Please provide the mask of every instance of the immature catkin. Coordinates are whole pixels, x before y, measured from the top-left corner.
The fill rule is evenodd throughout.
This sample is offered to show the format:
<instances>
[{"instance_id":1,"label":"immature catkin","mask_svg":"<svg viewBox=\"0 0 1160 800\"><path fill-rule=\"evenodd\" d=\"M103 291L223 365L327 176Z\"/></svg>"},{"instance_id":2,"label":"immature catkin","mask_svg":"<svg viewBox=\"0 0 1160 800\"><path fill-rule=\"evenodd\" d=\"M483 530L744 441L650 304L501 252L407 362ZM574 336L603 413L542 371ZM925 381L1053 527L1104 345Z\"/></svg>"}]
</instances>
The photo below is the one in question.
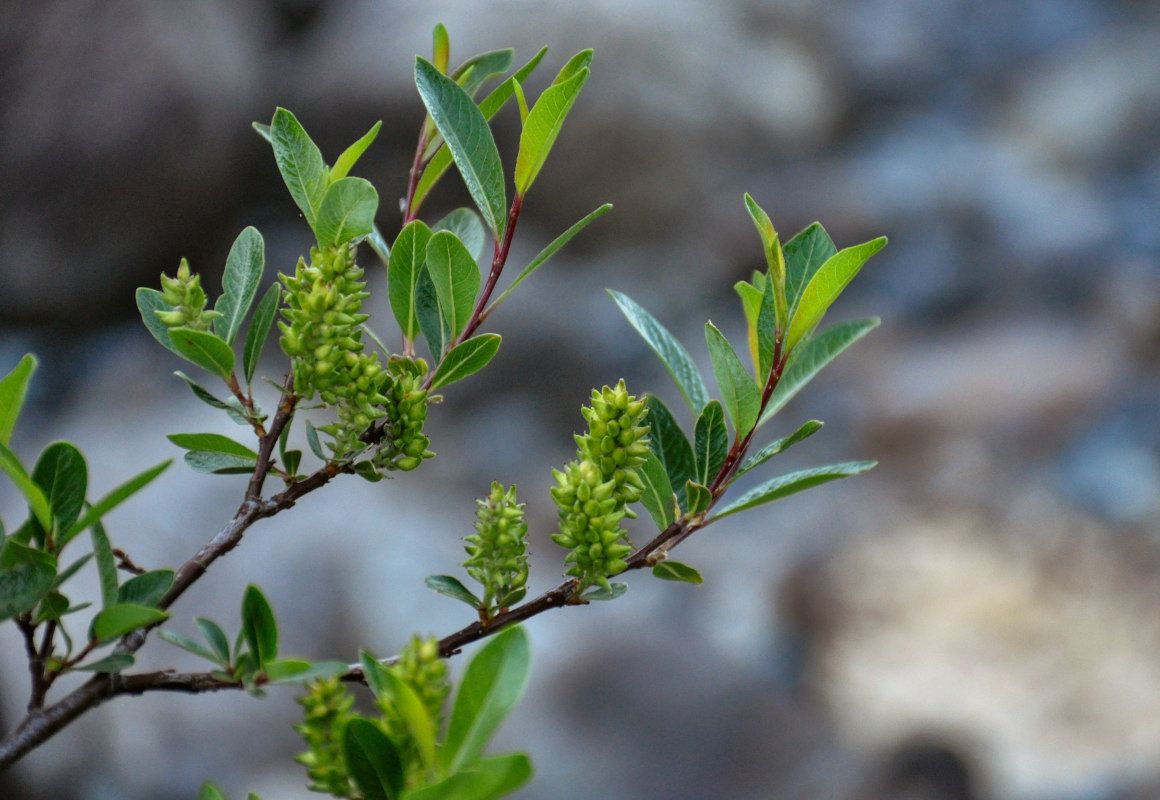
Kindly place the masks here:
<instances>
[{"instance_id":1,"label":"immature catkin","mask_svg":"<svg viewBox=\"0 0 1160 800\"><path fill-rule=\"evenodd\" d=\"M429 439L423 432L429 403L428 392L421 387L428 368L424 359L408 359L394 356L388 362L389 382L383 386L381 403L383 414L387 419L380 448L375 458L375 465L384 469L406 471L416 469L424 459L432 458L436 454L428 449Z\"/></svg>"},{"instance_id":2,"label":"immature catkin","mask_svg":"<svg viewBox=\"0 0 1160 800\"><path fill-rule=\"evenodd\" d=\"M325 678L309 684L306 695L298 700L304 710L304 722L294 727L304 738L310 750L295 756L295 760L304 765L311 781L310 790L328 793L336 797L349 798L354 796L343 756L342 743L343 730L347 722L354 716L351 710L354 700L338 678Z\"/></svg>"},{"instance_id":3,"label":"immature catkin","mask_svg":"<svg viewBox=\"0 0 1160 800\"><path fill-rule=\"evenodd\" d=\"M524 504L516 503L516 486L506 489L498 483L493 483L488 497L478 501L476 534L466 537L465 549L469 557L463 564L470 576L485 587L484 604L489 609L493 602L498 609L517 603L525 594L528 575L526 534L528 527L524 520Z\"/></svg>"},{"instance_id":4,"label":"immature catkin","mask_svg":"<svg viewBox=\"0 0 1160 800\"><path fill-rule=\"evenodd\" d=\"M425 639L415 635L400 653L399 661L389 669L413 690L422 702L429 716L438 728L442 715L442 708L450 688L446 675L446 662L440 657L437 639L433 637ZM384 732L395 745L410 785L422 775L423 767L420 755L406 722L391 695L383 694L376 699L376 704L382 715L382 724Z\"/></svg>"},{"instance_id":5,"label":"immature catkin","mask_svg":"<svg viewBox=\"0 0 1160 800\"><path fill-rule=\"evenodd\" d=\"M606 387L592 394L592 405L581 410L589 424L589 433L575 436L578 446L578 460L552 473L557 484L550 489L558 508L560 533L552 536L556 543L571 550L564 560L571 565L564 573L578 578L583 586L594 584L610 589L608 578L627 568L623 557L632 551L619 521L633 514L625 506L640 499L644 487L637 470L646 457L648 426L642 424L647 412L645 403L628 394L622 379L615 388Z\"/></svg>"},{"instance_id":6,"label":"immature catkin","mask_svg":"<svg viewBox=\"0 0 1160 800\"><path fill-rule=\"evenodd\" d=\"M200 331L208 331L213 320L223 316L220 312L205 310L207 299L204 289L200 285L200 276L191 273L187 260L182 258L175 278L161 274L162 298L172 308L167 311L156 311L158 318L168 327L185 327Z\"/></svg>"}]
</instances>

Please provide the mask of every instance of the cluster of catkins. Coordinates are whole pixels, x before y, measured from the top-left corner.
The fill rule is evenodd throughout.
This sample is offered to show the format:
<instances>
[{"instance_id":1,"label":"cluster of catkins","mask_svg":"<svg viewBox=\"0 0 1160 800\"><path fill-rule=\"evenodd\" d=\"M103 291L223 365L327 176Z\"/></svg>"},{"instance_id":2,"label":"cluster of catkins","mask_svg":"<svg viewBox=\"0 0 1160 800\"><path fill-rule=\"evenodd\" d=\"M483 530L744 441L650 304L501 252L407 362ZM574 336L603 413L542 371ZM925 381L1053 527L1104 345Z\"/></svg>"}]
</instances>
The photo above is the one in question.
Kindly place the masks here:
<instances>
[{"instance_id":1,"label":"cluster of catkins","mask_svg":"<svg viewBox=\"0 0 1160 800\"><path fill-rule=\"evenodd\" d=\"M528 573L528 560L526 536L528 527L524 519L524 504L516 502L516 486L506 489L498 483L493 482L489 496L477 502L476 534L465 538L465 549L469 557L463 564L469 574L484 587L483 608L502 610L520 601L525 596Z\"/></svg>"},{"instance_id":2,"label":"cluster of catkins","mask_svg":"<svg viewBox=\"0 0 1160 800\"><path fill-rule=\"evenodd\" d=\"M398 662L389 669L412 689L420 700L438 730L442 717L442 709L450 688L447 678L446 661L440 657L438 643L434 637L423 639L416 634L400 653ZM397 748L409 786L422 774L423 765L409 727L391 695L381 695L376 700L376 705L382 715L384 733L390 738Z\"/></svg>"},{"instance_id":3,"label":"cluster of catkins","mask_svg":"<svg viewBox=\"0 0 1160 800\"><path fill-rule=\"evenodd\" d=\"M592 407L583 407L582 412L589 424L588 434L576 436L579 459L552 473L556 483L550 490L559 510L560 533L551 536L556 543L571 550L565 561L572 563L565 574L578 578L582 586L595 584L610 590L608 577L623 571L627 565L622 558L632 551L620 522L626 516L636 516L626 505L639 500L644 488L638 470L646 458L648 426L643 424L647 411L645 402L629 395L622 379L614 389L606 386L592 394Z\"/></svg>"},{"instance_id":4,"label":"cluster of catkins","mask_svg":"<svg viewBox=\"0 0 1160 800\"><path fill-rule=\"evenodd\" d=\"M208 331L213 320L222 316L221 312L205 310L207 299L205 292L200 285L200 276L191 273L187 260L182 258L175 278L161 274L162 298L172 309L168 311L156 311L158 318L168 327L185 327L200 331Z\"/></svg>"}]
</instances>

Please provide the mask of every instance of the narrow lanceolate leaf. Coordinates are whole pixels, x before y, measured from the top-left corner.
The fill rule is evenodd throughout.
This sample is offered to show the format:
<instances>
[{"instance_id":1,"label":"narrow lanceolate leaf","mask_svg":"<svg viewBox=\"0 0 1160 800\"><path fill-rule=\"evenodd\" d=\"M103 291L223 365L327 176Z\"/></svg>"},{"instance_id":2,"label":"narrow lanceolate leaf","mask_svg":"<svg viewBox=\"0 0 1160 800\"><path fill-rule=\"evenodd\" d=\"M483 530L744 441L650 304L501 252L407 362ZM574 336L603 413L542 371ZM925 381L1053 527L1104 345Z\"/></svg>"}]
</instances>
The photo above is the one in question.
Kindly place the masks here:
<instances>
[{"instance_id":1,"label":"narrow lanceolate leaf","mask_svg":"<svg viewBox=\"0 0 1160 800\"><path fill-rule=\"evenodd\" d=\"M136 657L127 653L114 653L90 663L71 668L80 671L87 671L97 673L114 673L122 671L134 665Z\"/></svg>"},{"instance_id":2,"label":"narrow lanceolate leaf","mask_svg":"<svg viewBox=\"0 0 1160 800\"><path fill-rule=\"evenodd\" d=\"M435 288L428 269L424 266L420 272L416 293L415 312L421 333L427 341L432 360L438 361L453 338L449 326L441 309Z\"/></svg>"},{"instance_id":3,"label":"narrow lanceolate leaf","mask_svg":"<svg viewBox=\"0 0 1160 800\"><path fill-rule=\"evenodd\" d=\"M251 654L259 666L263 667L277 657L278 641L277 627L271 607L263 594L255 585L251 584L247 588L243 597L242 612L243 633Z\"/></svg>"},{"instance_id":4,"label":"narrow lanceolate leaf","mask_svg":"<svg viewBox=\"0 0 1160 800\"><path fill-rule=\"evenodd\" d=\"M612 582L608 589L598 585L591 586L581 594L580 599L586 601L608 601L616 599L624 595L627 591L628 587L627 583L621 582Z\"/></svg>"},{"instance_id":5,"label":"narrow lanceolate leaf","mask_svg":"<svg viewBox=\"0 0 1160 800\"><path fill-rule=\"evenodd\" d=\"M30 379L39 363L33 354L26 354L12 371L0 380L0 444L8 445L16 422L19 416L27 391Z\"/></svg>"},{"instance_id":6,"label":"narrow lanceolate leaf","mask_svg":"<svg viewBox=\"0 0 1160 800\"><path fill-rule=\"evenodd\" d=\"M469 664L460 685L451 715L441 755L446 771L453 773L468 766L478 759L484 747L517 703L528 683L530 654L527 638L522 628L513 627L499 633L480 649Z\"/></svg>"},{"instance_id":7,"label":"narrow lanceolate leaf","mask_svg":"<svg viewBox=\"0 0 1160 800\"><path fill-rule=\"evenodd\" d=\"M439 132L443 137L471 195L496 240L500 238L506 218L506 192L501 161L492 133L483 114L468 94L456 82L444 75L433 65L421 57L416 57L415 80L420 95Z\"/></svg>"},{"instance_id":8,"label":"narrow lanceolate leaf","mask_svg":"<svg viewBox=\"0 0 1160 800\"><path fill-rule=\"evenodd\" d=\"M222 475L247 474L252 472L256 463L255 459L213 451L191 450L185 453L183 461L193 470L205 474L218 474Z\"/></svg>"},{"instance_id":9,"label":"narrow lanceolate leaf","mask_svg":"<svg viewBox=\"0 0 1160 800\"><path fill-rule=\"evenodd\" d=\"M716 476L727 457L729 446L728 433L722 408L719 402L715 400L706 405L696 422L694 434L694 455L696 466L697 483L708 486Z\"/></svg>"},{"instance_id":10,"label":"narrow lanceolate leaf","mask_svg":"<svg viewBox=\"0 0 1160 800\"><path fill-rule=\"evenodd\" d=\"M416 220L410 223L400 232L390 253L388 265L388 295L392 311L406 340L413 343L420 331L416 310L416 298L419 279L426 257L426 248L432 234L430 229L421 221Z\"/></svg>"},{"instance_id":11,"label":"narrow lanceolate leaf","mask_svg":"<svg viewBox=\"0 0 1160 800\"><path fill-rule=\"evenodd\" d=\"M169 327L165 325L157 315L157 311L166 312L171 311L172 307L165 301L161 292L155 289L141 287L136 290L136 303L143 322L153 337L167 349L179 356L184 357L171 340L169 334Z\"/></svg>"},{"instance_id":12,"label":"narrow lanceolate leaf","mask_svg":"<svg viewBox=\"0 0 1160 800\"><path fill-rule=\"evenodd\" d=\"M515 186L518 194L525 195L544 164L569 112L590 74L585 67L566 81L551 86L545 90L530 111L523 128L515 171Z\"/></svg>"},{"instance_id":13,"label":"narrow lanceolate leaf","mask_svg":"<svg viewBox=\"0 0 1160 800\"><path fill-rule=\"evenodd\" d=\"M465 769L429 786L409 791L406 795L406 800L495 800L513 793L527 783L532 773L531 763L525 754L514 753L506 755L479 759Z\"/></svg>"},{"instance_id":14,"label":"narrow lanceolate leaf","mask_svg":"<svg viewBox=\"0 0 1160 800\"><path fill-rule=\"evenodd\" d=\"M880 237L869 242L839 251L820 267L803 289L786 336L786 352L790 352L797 343L818 324L825 312L870 257L887 244L886 237Z\"/></svg>"},{"instance_id":15,"label":"narrow lanceolate leaf","mask_svg":"<svg viewBox=\"0 0 1160 800\"><path fill-rule=\"evenodd\" d=\"M426 249L426 263L436 294L441 311L454 338L463 330L471 316L481 285L481 276L479 268L464 244L450 230L432 234Z\"/></svg>"},{"instance_id":16,"label":"narrow lanceolate leaf","mask_svg":"<svg viewBox=\"0 0 1160 800\"><path fill-rule=\"evenodd\" d=\"M261 356L263 348L273 324L281 297L281 285L275 282L269 288L258 303L250 322L243 353L243 366L247 386L251 383Z\"/></svg>"},{"instance_id":17,"label":"narrow lanceolate leaf","mask_svg":"<svg viewBox=\"0 0 1160 800\"><path fill-rule=\"evenodd\" d=\"M318 211L329 182L329 173L319 150L292 113L285 109L277 108L270 127L270 137L277 165L294 201L301 210L309 224L314 228Z\"/></svg>"},{"instance_id":18,"label":"narrow lanceolate leaf","mask_svg":"<svg viewBox=\"0 0 1160 800\"><path fill-rule=\"evenodd\" d=\"M404 774L400 757L395 747L374 721L356 716L348 722L343 731L343 751L344 761L351 779L365 800L400 800L404 784Z\"/></svg>"},{"instance_id":19,"label":"narrow lanceolate leaf","mask_svg":"<svg viewBox=\"0 0 1160 800\"><path fill-rule=\"evenodd\" d=\"M514 52L511 48L485 52L472 57L460 65L450 76L457 81L468 95L474 97L479 88L488 80L500 76L511 68Z\"/></svg>"},{"instance_id":20,"label":"narrow lanceolate leaf","mask_svg":"<svg viewBox=\"0 0 1160 800\"><path fill-rule=\"evenodd\" d=\"M757 370L756 374L760 381L767 380L771 370L776 349L776 339L779 323L773 282L766 280L756 324L757 354L756 362Z\"/></svg>"},{"instance_id":21,"label":"narrow lanceolate leaf","mask_svg":"<svg viewBox=\"0 0 1160 800\"><path fill-rule=\"evenodd\" d=\"M9 477L24 497L37 521L45 532L52 529L52 514L49 502L43 491L27 474L23 466L13 452L5 444L0 444L0 467Z\"/></svg>"},{"instance_id":22,"label":"narrow lanceolate leaf","mask_svg":"<svg viewBox=\"0 0 1160 800\"><path fill-rule=\"evenodd\" d=\"M726 338L710 321L706 326L706 338L715 376L722 396L722 401L729 415L738 439L743 437L755 426L761 403L761 392L755 381L742 364Z\"/></svg>"},{"instance_id":23,"label":"narrow lanceolate leaf","mask_svg":"<svg viewBox=\"0 0 1160 800\"><path fill-rule=\"evenodd\" d=\"M166 437L174 444L183 449L225 453L253 460L257 460L259 454L242 444L222 435L211 433L179 433L177 434L170 434Z\"/></svg>"},{"instance_id":24,"label":"narrow lanceolate leaf","mask_svg":"<svg viewBox=\"0 0 1160 800\"><path fill-rule=\"evenodd\" d=\"M265 246L261 235L254 227L247 227L239 235L233 244L227 258L222 280L223 292L214 309L224 315L214 321L215 330L229 345L233 344L253 301L264 270Z\"/></svg>"},{"instance_id":25,"label":"narrow lanceolate leaf","mask_svg":"<svg viewBox=\"0 0 1160 800\"><path fill-rule=\"evenodd\" d=\"M656 454L650 450L638 473L644 485L641 502L653 519L659 530L664 530L675 520L674 497L672 487L664 465Z\"/></svg>"},{"instance_id":26,"label":"narrow lanceolate leaf","mask_svg":"<svg viewBox=\"0 0 1160 800\"><path fill-rule=\"evenodd\" d=\"M174 583L174 570L165 569L146 572L130 579L120 586L117 593L117 602L152 607L156 607Z\"/></svg>"},{"instance_id":27,"label":"narrow lanceolate leaf","mask_svg":"<svg viewBox=\"0 0 1160 800\"><path fill-rule=\"evenodd\" d=\"M480 110L486 120L490 120L507 102L513 95L516 85L525 80L540 62L548 50L545 46L526 64L510 78L499 85L479 103ZM434 155L426 167L416 189L412 203L412 212L416 211L435 184L442 176L453 162L451 153L444 144Z\"/></svg>"},{"instance_id":28,"label":"narrow lanceolate leaf","mask_svg":"<svg viewBox=\"0 0 1160 800\"><path fill-rule=\"evenodd\" d=\"M732 480L735 480L752 469L764 463L787 449L794 444L812 435L823 427L823 422L816 420L810 420L802 425L793 433L786 437L777 440L763 447L757 452L748 457L734 475Z\"/></svg>"},{"instance_id":29,"label":"narrow lanceolate leaf","mask_svg":"<svg viewBox=\"0 0 1160 800\"><path fill-rule=\"evenodd\" d=\"M227 668L228 664L222 662L209 650L194 639L173 631L163 629L157 632L160 638L199 657Z\"/></svg>"},{"instance_id":30,"label":"narrow lanceolate leaf","mask_svg":"<svg viewBox=\"0 0 1160 800\"><path fill-rule=\"evenodd\" d=\"M694 478L696 471L692 448L683 431L666 405L654 395L647 395L648 414L646 418L650 426L648 447L661 462L667 475L672 491L676 493L680 507L686 510L687 502L685 487L686 482Z\"/></svg>"},{"instance_id":31,"label":"narrow lanceolate leaf","mask_svg":"<svg viewBox=\"0 0 1160 800\"><path fill-rule=\"evenodd\" d=\"M266 666L268 685L305 685L317 680L336 677L346 672L348 666L347 662L331 661L322 661L314 662L294 660L280 660Z\"/></svg>"},{"instance_id":32,"label":"narrow lanceolate leaf","mask_svg":"<svg viewBox=\"0 0 1160 800\"><path fill-rule=\"evenodd\" d=\"M703 584L703 578L697 570L682 563L667 560L655 565L652 569L653 575L664 580L692 583L698 585Z\"/></svg>"},{"instance_id":33,"label":"narrow lanceolate leaf","mask_svg":"<svg viewBox=\"0 0 1160 800\"><path fill-rule=\"evenodd\" d=\"M784 245L783 251L786 263L786 290L790 314L794 314L802 290L822 265L837 252L836 246L820 223L815 222L796 235Z\"/></svg>"},{"instance_id":34,"label":"narrow lanceolate leaf","mask_svg":"<svg viewBox=\"0 0 1160 800\"><path fill-rule=\"evenodd\" d=\"M366 134L346 149L339 157L329 172L329 181L333 183L347 176L350 170L378 135L383 123L378 120Z\"/></svg>"},{"instance_id":35,"label":"narrow lanceolate leaf","mask_svg":"<svg viewBox=\"0 0 1160 800\"><path fill-rule=\"evenodd\" d=\"M142 489L168 467L172 463L172 459L168 459L140 473L116 487L90 507L80 520L73 524L60 542L61 548L68 541L85 529L99 520L126 499Z\"/></svg>"},{"instance_id":36,"label":"narrow lanceolate leaf","mask_svg":"<svg viewBox=\"0 0 1160 800\"><path fill-rule=\"evenodd\" d=\"M324 461L328 460L323 449L316 430L310 421L306 419L305 426L305 431L308 445L315 456Z\"/></svg>"},{"instance_id":37,"label":"narrow lanceolate leaf","mask_svg":"<svg viewBox=\"0 0 1160 800\"><path fill-rule=\"evenodd\" d=\"M169 329L168 335L175 351L181 356L192 363L224 379L230 376L234 363L234 353L227 343L213 334L183 327Z\"/></svg>"},{"instance_id":38,"label":"narrow lanceolate leaf","mask_svg":"<svg viewBox=\"0 0 1160 800\"><path fill-rule=\"evenodd\" d=\"M357 237L370 234L374 226L374 217L378 207L378 194L371 183L362 178L346 177L336 181L328 187L318 209L316 223L314 227L320 246L336 246L344 244Z\"/></svg>"},{"instance_id":39,"label":"narrow lanceolate leaf","mask_svg":"<svg viewBox=\"0 0 1160 800\"><path fill-rule=\"evenodd\" d=\"M548 246L541 250L499 297L492 302L488 309L489 314L519 285L547 261L576 235L594 220L611 210L612 204L606 203L587 215L553 240Z\"/></svg>"},{"instance_id":40,"label":"narrow lanceolate leaf","mask_svg":"<svg viewBox=\"0 0 1160 800\"><path fill-rule=\"evenodd\" d=\"M459 381L483 368L497 353L502 339L498 334L486 333L469 339L454 347L441 362L432 379L431 390Z\"/></svg>"},{"instance_id":41,"label":"narrow lanceolate leaf","mask_svg":"<svg viewBox=\"0 0 1160 800\"><path fill-rule=\"evenodd\" d=\"M750 490L716 513L711 519L716 520L735 513L773 501L832 480L865 472L877 464L873 461L850 461L802 470L776 477Z\"/></svg>"},{"instance_id":42,"label":"narrow lanceolate leaf","mask_svg":"<svg viewBox=\"0 0 1160 800\"><path fill-rule=\"evenodd\" d=\"M425 578L425 585L438 593L460 601L476 609L480 609L483 605L481 600L458 580L452 576L444 575L430 575Z\"/></svg>"},{"instance_id":43,"label":"narrow lanceolate leaf","mask_svg":"<svg viewBox=\"0 0 1160 800\"><path fill-rule=\"evenodd\" d=\"M757 228L768 267L769 286L777 327L784 327L788 319L786 292L786 263L778 236L767 214L752 198L749 194L745 194L744 198L747 209Z\"/></svg>"},{"instance_id":44,"label":"narrow lanceolate leaf","mask_svg":"<svg viewBox=\"0 0 1160 800\"><path fill-rule=\"evenodd\" d=\"M461 207L450 212L431 226L432 233L447 230L457 236L474 259L478 259L488 241L487 232L478 214L466 207Z\"/></svg>"},{"instance_id":45,"label":"narrow lanceolate leaf","mask_svg":"<svg viewBox=\"0 0 1160 800\"><path fill-rule=\"evenodd\" d=\"M104 642L117 638L138 628L159 622L167 618L168 614L156 608L127 604L115 604L105 608L94 617L90 627L90 637L99 642Z\"/></svg>"},{"instance_id":46,"label":"narrow lanceolate leaf","mask_svg":"<svg viewBox=\"0 0 1160 800\"><path fill-rule=\"evenodd\" d=\"M115 559L109 539L103 525L98 522L92 526L90 533L97 569L102 599L102 608L106 608L116 603L118 596L118 575Z\"/></svg>"},{"instance_id":47,"label":"narrow lanceolate leaf","mask_svg":"<svg viewBox=\"0 0 1160 800\"><path fill-rule=\"evenodd\" d=\"M386 671L384 676L394 706L402 720L411 740L418 751L424 768L431 771L435 766L436 720L432 719L424 704L413 687L392 671Z\"/></svg>"},{"instance_id":48,"label":"narrow lanceolate leaf","mask_svg":"<svg viewBox=\"0 0 1160 800\"><path fill-rule=\"evenodd\" d=\"M698 415L709 401L709 395L703 379L686 350L673 335L648 312L625 294L609 289L607 292L617 304L624 315L660 359L674 380L694 415Z\"/></svg>"},{"instance_id":49,"label":"narrow lanceolate leaf","mask_svg":"<svg viewBox=\"0 0 1160 800\"><path fill-rule=\"evenodd\" d=\"M48 501L57 531L65 531L77 520L84 505L87 487L87 467L83 456L75 446L66 442L56 442L46 447L35 465L31 478L43 491Z\"/></svg>"},{"instance_id":50,"label":"narrow lanceolate leaf","mask_svg":"<svg viewBox=\"0 0 1160 800\"><path fill-rule=\"evenodd\" d=\"M231 406L216 397L210 392L182 371L174 371L175 375L187 383L195 397L214 408L221 410L231 410Z\"/></svg>"},{"instance_id":51,"label":"narrow lanceolate leaf","mask_svg":"<svg viewBox=\"0 0 1160 800\"><path fill-rule=\"evenodd\" d=\"M228 639L219 625L212 620L202 617L195 617L195 624L213 651L218 661L224 665L230 665L230 648Z\"/></svg>"},{"instance_id":52,"label":"narrow lanceolate leaf","mask_svg":"<svg viewBox=\"0 0 1160 800\"><path fill-rule=\"evenodd\" d=\"M880 324L879 318L867 318L839 323L812 338L797 352L779 381L758 424L763 425L772 417L827 365L848 348Z\"/></svg>"}]
</instances>

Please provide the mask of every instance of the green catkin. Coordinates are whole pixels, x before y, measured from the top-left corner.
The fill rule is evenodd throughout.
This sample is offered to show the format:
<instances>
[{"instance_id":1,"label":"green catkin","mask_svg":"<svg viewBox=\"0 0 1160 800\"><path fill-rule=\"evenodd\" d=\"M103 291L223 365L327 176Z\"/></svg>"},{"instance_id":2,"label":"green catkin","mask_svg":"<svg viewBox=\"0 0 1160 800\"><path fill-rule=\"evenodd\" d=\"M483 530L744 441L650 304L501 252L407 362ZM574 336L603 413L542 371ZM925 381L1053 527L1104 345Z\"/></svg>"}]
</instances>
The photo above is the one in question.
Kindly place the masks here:
<instances>
[{"instance_id":1,"label":"green catkin","mask_svg":"<svg viewBox=\"0 0 1160 800\"><path fill-rule=\"evenodd\" d=\"M172 309L168 311L156 311L158 318L168 327L185 327L200 331L208 331L213 320L223 316L220 312L205 310L207 299L204 289L200 285L200 276L191 273L187 260L182 258L175 278L161 274L162 298Z\"/></svg>"},{"instance_id":2,"label":"green catkin","mask_svg":"<svg viewBox=\"0 0 1160 800\"><path fill-rule=\"evenodd\" d=\"M413 689L438 729L442 716L443 706L450 689L446 674L446 662L440 657L438 643L434 637L423 639L416 634L399 654L399 661L389 668L394 674ZM387 695L376 698L376 705L382 715L383 732L392 740L398 750L409 785L421 779L423 768L420 756L406 723L391 697Z\"/></svg>"},{"instance_id":3,"label":"green catkin","mask_svg":"<svg viewBox=\"0 0 1160 800\"><path fill-rule=\"evenodd\" d=\"M634 516L625 505L639 500L643 492L643 484L637 470L646 458L648 425L642 424L647 412L645 403L628 394L622 379L614 389L606 386L592 394L592 406L583 408L582 412L589 424L588 434L576 436L579 459L552 473L556 483L550 490L558 507L560 533L552 536L556 543L571 550L564 561L572 565L564 572L579 579L582 587L595 584L609 590L608 578L624 570L627 566L623 558L633 550L620 523L625 516Z\"/></svg>"},{"instance_id":4,"label":"green catkin","mask_svg":"<svg viewBox=\"0 0 1160 800\"><path fill-rule=\"evenodd\" d=\"M384 436L374 462L377 467L390 470L411 471L436 454L428 449L429 439L423 432L429 403L428 392L422 388L423 379L427 372L427 363L422 359L411 359L392 357L387 365L391 382L384 387L383 410L388 421L384 428Z\"/></svg>"},{"instance_id":5,"label":"green catkin","mask_svg":"<svg viewBox=\"0 0 1160 800\"><path fill-rule=\"evenodd\" d=\"M526 534L528 527L524 520L524 505L516 502L516 486L506 489L498 483L493 483L488 498L478 501L476 528L477 533L465 539L465 549L469 557L463 564L470 576L484 587L484 607L490 610L493 604L499 610L520 601L525 593L528 575Z\"/></svg>"},{"instance_id":6,"label":"green catkin","mask_svg":"<svg viewBox=\"0 0 1160 800\"><path fill-rule=\"evenodd\" d=\"M295 760L304 765L311 781L310 790L327 793L340 798L355 797L343 757L342 738L345 725L354 716L352 712L353 698L337 677L317 680L309 685L306 695L298 700L304 711L304 722L294 727L305 739L309 751L295 756Z\"/></svg>"}]
</instances>

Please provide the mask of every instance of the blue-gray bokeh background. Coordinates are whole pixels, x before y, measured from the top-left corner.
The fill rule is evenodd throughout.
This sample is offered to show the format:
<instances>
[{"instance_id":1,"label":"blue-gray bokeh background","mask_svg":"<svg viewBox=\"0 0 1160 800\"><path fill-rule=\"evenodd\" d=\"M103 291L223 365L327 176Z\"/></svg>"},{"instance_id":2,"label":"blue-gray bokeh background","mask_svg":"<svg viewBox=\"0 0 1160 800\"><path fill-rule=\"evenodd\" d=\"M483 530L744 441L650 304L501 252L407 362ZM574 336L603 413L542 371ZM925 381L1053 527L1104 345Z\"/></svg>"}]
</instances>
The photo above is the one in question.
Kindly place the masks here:
<instances>
[{"instance_id":1,"label":"blue-gray bokeh background","mask_svg":"<svg viewBox=\"0 0 1160 800\"><path fill-rule=\"evenodd\" d=\"M492 367L451 390L429 422L438 459L396 482L340 481L278 519L260 524L175 607L173 628L189 633L196 613L233 625L246 582L261 584L279 613L285 651L316 658L396 651L414 630L444 634L468 622L463 607L422 588L423 575L454 570L475 503L492 479L518 483L532 523L536 588L558 580L548 469L569 459L588 389L620 378L681 405L666 375L601 291L614 286L651 308L708 368L701 330L706 317L740 338L740 311L729 287L763 262L740 197L749 190L786 236L819 218L842 247L885 233L891 238L830 314L836 319L879 313L885 324L819 379L770 426L780 436L810 417L827 421L823 432L780 459L786 469L856 456L880 459L878 470L718 524L680 548L707 579L701 588L632 577L630 594L616 603L551 613L533 621L534 681L499 744L532 752L539 775L520 798L1145 798L1160 794L1160 474L1156 368L1160 330L1160 5L1122 0L895 0L557 3L550 2L76 1L0 5L0 371L31 349L43 360L14 446L29 462L47 441L66 437L87 452L95 493L174 453L163 434L177 430L239 431L194 400L136 317L131 292L187 256L213 288L233 236L252 223L267 237L268 282L310 244L264 145L248 127L281 104L294 110L330 158L380 118L384 131L357 171L380 188L379 225L393 237L421 108L410 81L413 54L428 51L432 24L447 23L454 58L512 44L522 59L551 46L532 93L578 48L596 49L593 75L524 209L512 263L519 267L563 228L604 201L616 205L489 320L506 340ZM290 691L259 701L238 695L120 699L88 715L0 779L0 796L15 798L189 798L211 776L235 797L304 798ZM230 515L242 488L237 479L193 475L179 465L108 521L113 542L152 567L181 563ZM0 628L0 713L7 728L20 717L28 687L19 640ZM196 667L175 649L156 641L141 653L144 665ZM432 219L466 199L455 177L430 202ZM519 131L513 111L496 124L502 154L513 160ZM23 513L10 485L0 485L0 512L11 527ZM380 291L371 324L394 334ZM374 291L385 275L366 253ZM271 346L266 374L284 369Z\"/></svg>"}]
</instances>

